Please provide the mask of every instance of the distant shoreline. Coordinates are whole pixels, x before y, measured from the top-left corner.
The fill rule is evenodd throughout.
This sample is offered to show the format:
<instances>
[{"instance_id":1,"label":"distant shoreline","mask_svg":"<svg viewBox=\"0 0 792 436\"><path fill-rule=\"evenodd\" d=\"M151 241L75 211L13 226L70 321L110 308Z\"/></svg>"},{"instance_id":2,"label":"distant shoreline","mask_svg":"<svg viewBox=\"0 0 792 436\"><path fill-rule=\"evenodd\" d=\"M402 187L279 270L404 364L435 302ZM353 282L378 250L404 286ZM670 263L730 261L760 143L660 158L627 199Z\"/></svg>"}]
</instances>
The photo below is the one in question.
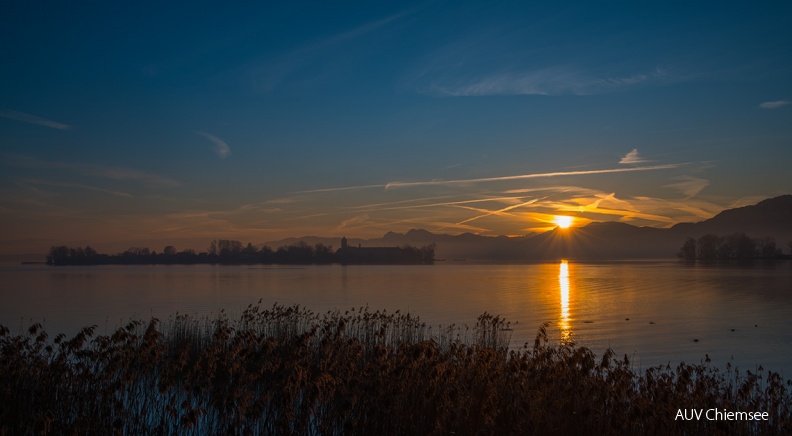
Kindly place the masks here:
<instances>
[{"instance_id":1,"label":"distant shoreline","mask_svg":"<svg viewBox=\"0 0 792 436\"><path fill-rule=\"evenodd\" d=\"M122 253L111 255L99 253L90 247L75 247L60 246L52 247L44 262L29 262L37 264L42 263L53 266L92 265L164 265L175 264L186 265L201 264L266 265L279 264L290 265L333 264L355 264L400 265L433 264L435 252L433 244L421 247L406 245L399 247L357 247L347 246L345 238L340 249L333 251L332 246L321 244L309 245L303 242L281 247L274 251L267 246L257 250L249 242L245 248L239 241L225 240L213 241L208 252L197 253L191 249L177 252L174 247L168 246L160 253L144 248L133 247Z\"/></svg>"}]
</instances>

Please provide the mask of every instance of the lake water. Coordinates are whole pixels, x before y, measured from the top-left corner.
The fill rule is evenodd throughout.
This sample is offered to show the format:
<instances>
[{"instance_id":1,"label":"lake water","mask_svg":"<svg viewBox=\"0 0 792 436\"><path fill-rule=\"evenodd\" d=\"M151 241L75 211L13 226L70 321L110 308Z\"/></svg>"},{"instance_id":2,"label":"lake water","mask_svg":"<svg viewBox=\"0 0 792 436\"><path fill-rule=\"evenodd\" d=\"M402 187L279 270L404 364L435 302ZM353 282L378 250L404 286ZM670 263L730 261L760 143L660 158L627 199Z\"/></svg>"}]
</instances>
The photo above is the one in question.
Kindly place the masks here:
<instances>
[{"instance_id":1,"label":"lake water","mask_svg":"<svg viewBox=\"0 0 792 436\"><path fill-rule=\"evenodd\" d=\"M511 265L444 263L428 266L219 266L215 265L54 267L12 264L0 265L0 322L16 334L35 322L42 322L51 336L59 332L73 334L86 325L97 324L99 334L109 333L132 317L165 319L176 313L215 315L223 308L232 316L261 299L265 308L276 302L287 305L298 304L318 312L366 306L372 310L407 311L418 316L429 325L473 324L484 311L505 317L513 326L512 347L532 342L541 323L550 322L549 334L553 341L570 340L600 353L610 346L620 356L627 354L635 365L644 368L658 364L699 363L707 353L715 366L725 366L726 362L753 371L760 365L792 379L792 262L691 266L673 261L652 262L588 263L567 262Z\"/></svg>"}]
</instances>

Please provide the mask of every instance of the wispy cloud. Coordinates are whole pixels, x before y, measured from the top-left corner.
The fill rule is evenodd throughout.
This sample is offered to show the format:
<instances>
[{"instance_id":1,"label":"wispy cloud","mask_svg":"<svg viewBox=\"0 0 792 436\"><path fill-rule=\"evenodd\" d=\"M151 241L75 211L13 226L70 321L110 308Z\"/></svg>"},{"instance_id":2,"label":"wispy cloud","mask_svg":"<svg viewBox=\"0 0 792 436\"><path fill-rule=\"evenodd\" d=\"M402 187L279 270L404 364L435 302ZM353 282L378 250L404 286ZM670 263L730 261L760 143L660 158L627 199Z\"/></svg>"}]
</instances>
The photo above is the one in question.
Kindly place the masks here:
<instances>
[{"instance_id":1,"label":"wispy cloud","mask_svg":"<svg viewBox=\"0 0 792 436\"><path fill-rule=\"evenodd\" d=\"M770 101L764 102L759 105L760 108L767 109L774 109L782 107L790 104L790 101L783 100L779 100L777 101Z\"/></svg>"},{"instance_id":2,"label":"wispy cloud","mask_svg":"<svg viewBox=\"0 0 792 436\"><path fill-rule=\"evenodd\" d=\"M439 202L432 202L414 205L402 205L406 203L425 201L433 198L428 198L400 201L389 203L383 203L375 205L361 206L352 207L352 209L362 209L369 212L374 211L400 210L445 207L459 207L474 210L481 210L481 209L463 206L464 205L478 203L490 203L494 202L505 203L513 203L522 201L527 197L517 196L511 196L509 197L488 197L455 201Z\"/></svg>"},{"instance_id":3,"label":"wispy cloud","mask_svg":"<svg viewBox=\"0 0 792 436\"><path fill-rule=\"evenodd\" d=\"M678 190L688 198L690 198L696 195L707 186L709 185L709 180L689 176L682 176L677 178L678 182L666 185L664 187Z\"/></svg>"},{"instance_id":4,"label":"wispy cloud","mask_svg":"<svg viewBox=\"0 0 792 436\"><path fill-rule=\"evenodd\" d=\"M494 215L501 216L505 215L508 216L514 216L508 213L509 211L535 203L541 199L533 199L519 204L507 206L507 207L496 210L484 210L474 209L479 212L484 212L483 214L479 215L461 221L455 224L457 225L466 224L473 221L490 216Z\"/></svg>"},{"instance_id":5,"label":"wispy cloud","mask_svg":"<svg viewBox=\"0 0 792 436\"><path fill-rule=\"evenodd\" d=\"M314 51L321 50L334 45L353 39L359 38L379 29L391 22L396 20L408 14L410 12L402 12L382 19L373 21L362 25L349 31L340 33L314 43L304 47L303 51Z\"/></svg>"},{"instance_id":6,"label":"wispy cloud","mask_svg":"<svg viewBox=\"0 0 792 436\"><path fill-rule=\"evenodd\" d=\"M539 178L544 178L568 176L591 175L629 172L640 171L650 171L679 168L687 163L679 163L677 164L669 164L628 168L620 168L596 170L569 171L561 172L536 173L508 176L491 177L487 178L468 179L413 182L391 182L386 185L386 189L422 186L437 186L461 184L469 184L493 182L519 180Z\"/></svg>"},{"instance_id":7,"label":"wispy cloud","mask_svg":"<svg viewBox=\"0 0 792 436\"><path fill-rule=\"evenodd\" d=\"M46 169L62 169L75 172L82 175L91 176L115 180L129 180L143 183L150 186L159 187L173 187L182 186L181 182L154 174L129 168L96 165L66 162L56 162L43 160L30 156L10 155L6 155L6 162L11 165L29 168Z\"/></svg>"},{"instance_id":8,"label":"wispy cloud","mask_svg":"<svg viewBox=\"0 0 792 436\"><path fill-rule=\"evenodd\" d=\"M640 156L637 149L633 149L633 150L626 154L619 162L621 164L636 164L650 162Z\"/></svg>"},{"instance_id":9,"label":"wispy cloud","mask_svg":"<svg viewBox=\"0 0 792 436\"><path fill-rule=\"evenodd\" d=\"M277 58L273 61L269 60L261 65L253 67L250 71L257 88L264 92L271 92L289 77L310 65L315 58L330 49L343 43L361 38L382 28L392 22L413 12L407 11L361 25L353 29L305 44Z\"/></svg>"},{"instance_id":10,"label":"wispy cloud","mask_svg":"<svg viewBox=\"0 0 792 436\"><path fill-rule=\"evenodd\" d=\"M655 212L658 208L648 207L649 199L628 199L617 198L616 194L612 192L607 194L604 193L596 195L594 199L588 199L582 198L577 200L578 206L571 206L559 209L561 211L610 216L617 216L622 221L642 220L662 223L666 225L674 224L675 220L669 216Z\"/></svg>"},{"instance_id":11,"label":"wispy cloud","mask_svg":"<svg viewBox=\"0 0 792 436\"><path fill-rule=\"evenodd\" d=\"M0 117L6 118L47 127L60 130L68 130L72 128L70 125L50 120L33 115L21 112L9 110L0 110Z\"/></svg>"},{"instance_id":12,"label":"wispy cloud","mask_svg":"<svg viewBox=\"0 0 792 436\"><path fill-rule=\"evenodd\" d=\"M201 135L211 141L214 145L214 151L220 158L225 159L231 152L230 148L227 143L223 140L213 135L200 131L196 131L196 133Z\"/></svg>"},{"instance_id":13,"label":"wispy cloud","mask_svg":"<svg viewBox=\"0 0 792 436\"><path fill-rule=\"evenodd\" d=\"M354 216L341 222L336 229L337 231L341 231L348 228L352 228L360 226L368 222L370 217L366 214Z\"/></svg>"},{"instance_id":14,"label":"wispy cloud","mask_svg":"<svg viewBox=\"0 0 792 436\"><path fill-rule=\"evenodd\" d=\"M431 222L430 224L437 226L431 230L435 232L448 229L455 229L478 234L485 234L491 232L491 229L464 224L449 222Z\"/></svg>"},{"instance_id":15,"label":"wispy cloud","mask_svg":"<svg viewBox=\"0 0 792 436\"><path fill-rule=\"evenodd\" d=\"M132 169L116 167L108 167L89 165L73 164L71 167L87 174L117 180L130 180L142 182L149 185L165 187L173 187L182 186L181 182L150 173ZM69 168L68 164L65 164L64 168Z\"/></svg>"},{"instance_id":16,"label":"wispy cloud","mask_svg":"<svg viewBox=\"0 0 792 436\"><path fill-rule=\"evenodd\" d=\"M124 192L111 190L83 184L35 179L24 179L20 182L31 184L49 186L57 187L74 188L88 190L107 194L119 197L131 197L131 195Z\"/></svg>"},{"instance_id":17,"label":"wispy cloud","mask_svg":"<svg viewBox=\"0 0 792 436\"><path fill-rule=\"evenodd\" d=\"M440 180L409 182L391 182L384 184L358 185L354 186L330 188L324 188L312 190L297 191L296 194L315 193L324 193L357 190L380 188L389 189L422 186L439 186L461 184L468 184L542 178L617 173L639 171L649 171L678 168L689 163L677 163L675 164L669 164L628 168L620 168L595 170L568 171L558 172L538 173L484 178L447 180Z\"/></svg>"},{"instance_id":18,"label":"wispy cloud","mask_svg":"<svg viewBox=\"0 0 792 436\"><path fill-rule=\"evenodd\" d=\"M423 203L434 200L443 199L453 198L455 196L444 195L442 196L425 197L417 198L413 198L404 200L376 203L367 204L358 206L352 206L351 209L375 209L385 207L392 207L395 205L401 205L413 203ZM414 206L407 206L410 207L416 207Z\"/></svg>"},{"instance_id":19,"label":"wispy cloud","mask_svg":"<svg viewBox=\"0 0 792 436\"><path fill-rule=\"evenodd\" d=\"M508 95L583 95L607 93L643 84L662 83L668 80L666 73L660 69L650 72L623 76L597 77L591 76L581 71L562 67L556 67L536 70L524 71L507 71L488 74L472 79L437 79L424 89L426 93L441 96L454 97Z\"/></svg>"},{"instance_id":20,"label":"wispy cloud","mask_svg":"<svg viewBox=\"0 0 792 436\"><path fill-rule=\"evenodd\" d=\"M296 203L298 200L294 198L276 198L278 199L273 199L265 201L264 203L269 204L287 204Z\"/></svg>"},{"instance_id":21,"label":"wispy cloud","mask_svg":"<svg viewBox=\"0 0 792 436\"><path fill-rule=\"evenodd\" d=\"M550 191L558 194L577 195L581 196L592 195L599 191L589 188L585 188L577 186L553 186L530 188L523 188L504 191L505 194L521 194L537 192L545 192Z\"/></svg>"},{"instance_id":22,"label":"wispy cloud","mask_svg":"<svg viewBox=\"0 0 792 436\"><path fill-rule=\"evenodd\" d=\"M725 208L723 205L715 204L707 201L692 199L675 200L645 196L621 197L613 192L604 192L600 191L593 194L569 200L567 206L558 206L560 210L586 215L595 220L601 220L606 216L617 217L621 221L643 221L647 224L660 223L666 227L680 222L696 222L710 218Z\"/></svg>"},{"instance_id":23,"label":"wispy cloud","mask_svg":"<svg viewBox=\"0 0 792 436\"><path fill-rule=\"evenodd\" d=\"M763 200L767 199L767 196L755 195L753 196L741 197L737 199L732 201L728 206L728 208L738 208L753 205Z\"/></svg>"},{"instance_id":24,"label":"wispy cloud","mask_svg":"<svg viewBox=\"0 0 792 436\"><path fill-rule=\"evenodd\" d=\"M163 216L152 217L140 225L146 228L151 228L150 233L165 233L172 237L176 235L182 235L210 239L216 238L219 234L224 236L250 240L250 238L265 238L273 232L283 232L283 228L276 226L267 226L260 223L251 223L248 218L234 213L225 213L221 210L192 210L170 213Z\"/></svg>"},{"instance_id":25,"label":"wispy cloud","mask_svg":"<svg viewBox=\"0 0 792 436\"><path fill-rule=\"evenodd\" d=\"M345 187L329 188L324 188L311 190L297 191L293 192L296 194L313 193L333 192L340 191L360 190L364 189L381 188L386 188L388 184L373 184L371 185L361 185Z\"/></svg>"}]
</instances>

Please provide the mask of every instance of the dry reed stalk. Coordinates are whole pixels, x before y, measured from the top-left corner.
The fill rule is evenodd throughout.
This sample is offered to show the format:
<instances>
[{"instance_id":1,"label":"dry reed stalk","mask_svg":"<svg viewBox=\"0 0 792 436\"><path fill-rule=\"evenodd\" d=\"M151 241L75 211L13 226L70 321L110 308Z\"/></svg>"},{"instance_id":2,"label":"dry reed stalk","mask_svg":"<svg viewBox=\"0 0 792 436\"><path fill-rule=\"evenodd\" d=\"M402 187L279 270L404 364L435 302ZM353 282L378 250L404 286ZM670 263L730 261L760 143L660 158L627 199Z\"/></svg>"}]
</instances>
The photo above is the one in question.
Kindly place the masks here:
<instances>
[{"instance_id":1,"label":"dry reed stalk","mask_svg":"<svg viewBox=\"0 0 792 436\"><path fill-rule=\"evenodd\" d=\"M51 341L40 325L34 323L24 335L10 335L8 328L0 326L0 434L150 434L442 434L552 434L792 434L792 383L769 371L741 373L727 365L725 372L710 366L708 359L697 365L660 366L640 371L608 349L599 359L588 348L550 344L546 324L540 327L533 347L509 351L510 325L499 317L484 313L473 328L451 326L433 331L413 315L357 308L345 312L333 311L320 315L298 306L261 308L260 304L249 306L236 321L222 314L215 319L197 319L178 314L163 323L134 321L107 336L93 337L95 325L67 340L60 334ZM769 411L769 422L674 421L679 408L715 408L736 411Z\"/></svg>"}]
</instances>

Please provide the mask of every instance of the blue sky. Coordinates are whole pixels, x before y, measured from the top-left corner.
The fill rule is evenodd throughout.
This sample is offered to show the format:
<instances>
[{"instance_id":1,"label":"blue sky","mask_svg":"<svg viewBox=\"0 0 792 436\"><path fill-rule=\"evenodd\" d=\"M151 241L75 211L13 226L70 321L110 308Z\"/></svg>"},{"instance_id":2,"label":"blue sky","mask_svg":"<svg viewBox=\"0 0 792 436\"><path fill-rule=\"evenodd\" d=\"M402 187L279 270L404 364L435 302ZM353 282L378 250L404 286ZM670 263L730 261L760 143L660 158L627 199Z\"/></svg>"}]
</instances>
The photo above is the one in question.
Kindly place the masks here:
<instances>
[{"instance_id":1,"label":"blue sky","mask_svg":"<svg viewBox=\"0 0 792 436\"><path fill-rule=\"evenodd\" d=\"M708 218L721 210L792 192L792 6L787 2L604 2L241 2L233 6L212 3L14 2L3 4L0 22L0 219L2 252L44 252L53 244L88 244L110 252L138 245L204 249L212 238L230 238L257 243L289 236L313 235L370 237L418 227L437 232L519 235L551 228L554 214L575 215L577 225L606 219L659 227Z\"/></svg>"}]
</instances>

